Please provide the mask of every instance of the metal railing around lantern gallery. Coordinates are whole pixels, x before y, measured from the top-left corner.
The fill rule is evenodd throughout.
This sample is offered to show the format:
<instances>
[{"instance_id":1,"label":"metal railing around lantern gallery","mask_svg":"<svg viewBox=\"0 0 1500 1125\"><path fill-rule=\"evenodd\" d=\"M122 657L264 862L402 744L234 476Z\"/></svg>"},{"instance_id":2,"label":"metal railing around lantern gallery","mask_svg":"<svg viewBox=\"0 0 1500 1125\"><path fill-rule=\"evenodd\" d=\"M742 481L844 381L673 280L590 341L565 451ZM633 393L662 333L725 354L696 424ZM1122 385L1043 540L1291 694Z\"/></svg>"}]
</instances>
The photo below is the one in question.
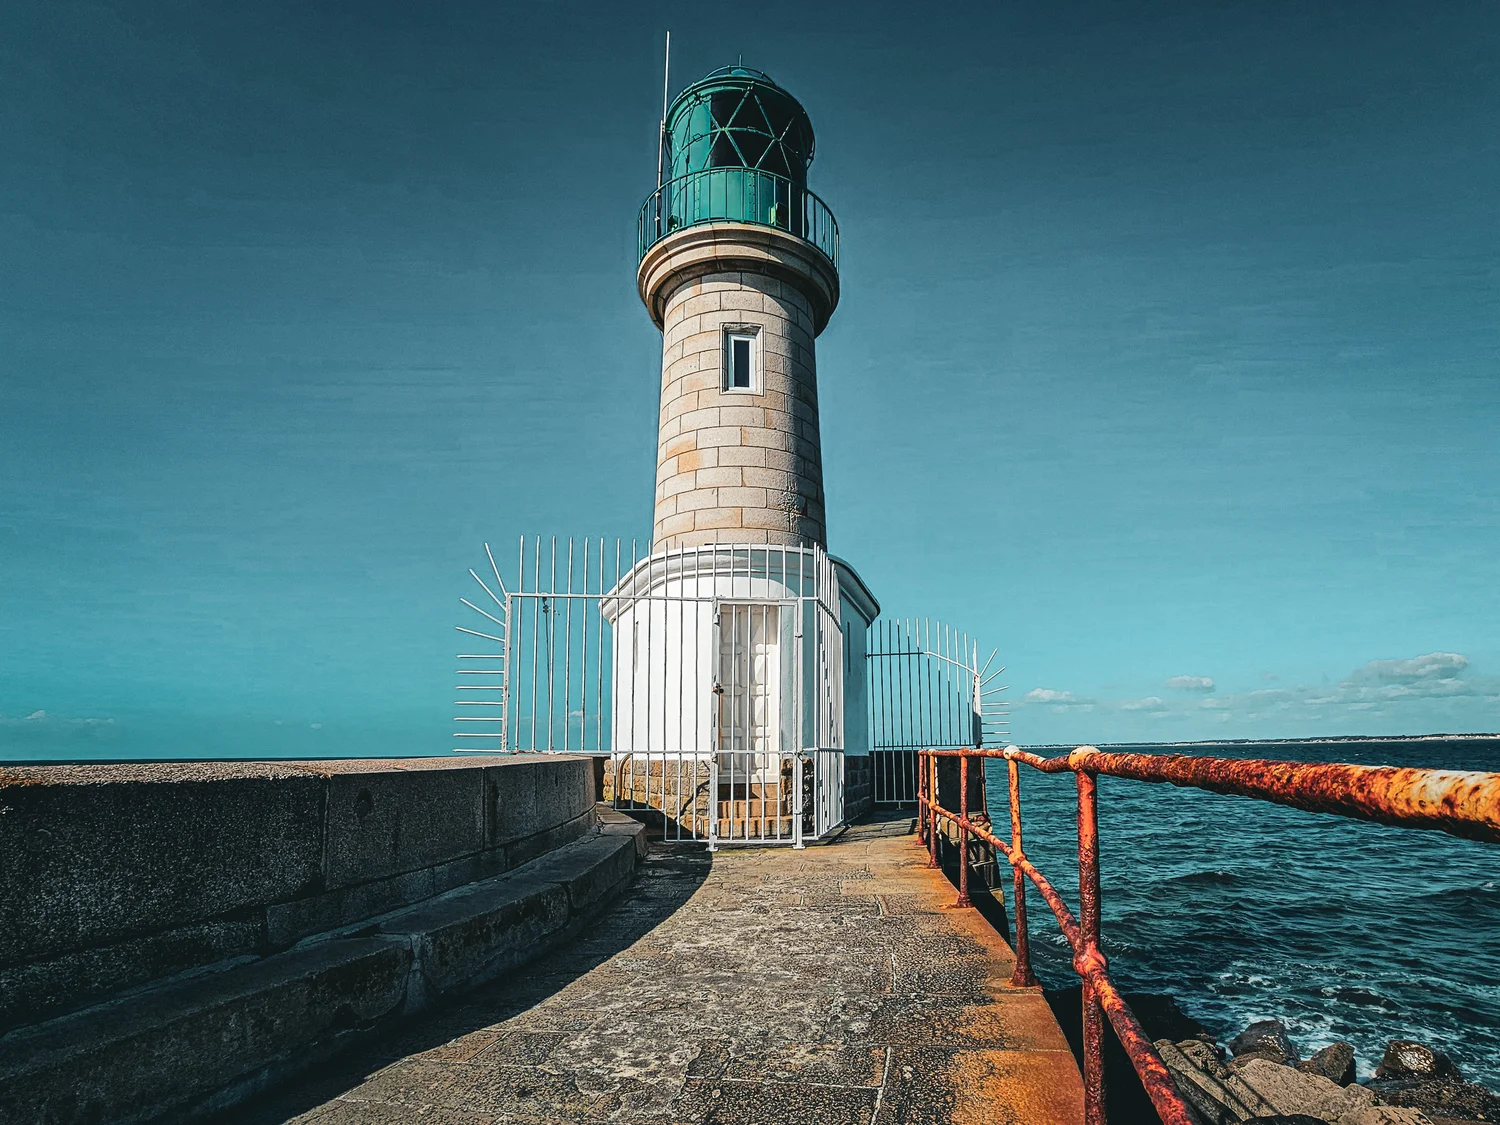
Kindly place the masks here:
<instances>
[{"instance_id":1,"label":"metal railing around lantern gallery","mask_svg":"<svg viewBox=\"0 0 1500 1125\"><path fill-rule=\"evenodd\" d=\"M1100 945L1100 884L1096 778L1102 775L1188 787L1401 827L1435 829L1468 839L1500 844L1500 774L1324 763L1105 752L1085 745L1064 756L1045 758L1011 747L1003 749L922 750L919 771L919 836L929 853L929 866L938 866L938 819L953 825L958 838L959 874L958 905L968 905L969 836L985 841L1006 857L1014 872L1015 986L1036 985L1030 962L1024 890L1028 879L1050 907L1073 953L1073 965L1082 982L1085 1125L1104 1125L1103 1020L1106 1015L1164 1125L1195 1125L1196 1120L1159 1055L1111 979ZM1026 858L1023 846L1018 767L1024 764L1045 773L1074 773L1078 796L1079 916L1075 917L1048 879ZM970 816L968 775L970 759L1002 758L1007 762L1011 832L1007 841ZM942 807L938 760L959 758L959 810Z\"/></svg>"},{"instance_id":2,"label":"metal railing around lantern gallery","mask_svg":"<svg viewBox=\"0 0 1500 1125\"><path fill-rule=\"evenodd\" d=\"M812 244L837 267L839 246L838 225L829 208L817 195L798 183L772 173L746 167L720 167L689 173L666 182L643 203L638 220L638 258L643 258L654 243L678 230L713 222L736 222L782 229Z\"/></svg>"}]
</instances>

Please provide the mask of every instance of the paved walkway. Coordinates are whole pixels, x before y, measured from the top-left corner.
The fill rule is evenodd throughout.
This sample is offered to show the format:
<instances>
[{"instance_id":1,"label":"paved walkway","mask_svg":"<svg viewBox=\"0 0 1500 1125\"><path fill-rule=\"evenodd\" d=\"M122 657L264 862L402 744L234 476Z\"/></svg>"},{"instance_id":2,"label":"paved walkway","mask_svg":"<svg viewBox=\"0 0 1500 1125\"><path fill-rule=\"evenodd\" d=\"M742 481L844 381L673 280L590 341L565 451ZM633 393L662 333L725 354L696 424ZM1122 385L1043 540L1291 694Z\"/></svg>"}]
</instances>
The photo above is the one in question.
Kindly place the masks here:
<instances>
[{"instance_id":1,"label":"paved walkway","mask_svg":"<svg viewBox=\"0 0 1500 1125\"><path fill-rule=\"evenodd\" d=\"M1081 1080L1052 1014L1037 990L1010 990L1011 950L974 910L956 910L947 880L924 867L907 822L857 826L836 843L803 851L654 848L634 888L588 934L363 1055L236 1119L244 1125L380 1125L415 1122L475 1125L614 1122L629 1125L887 1125L946 1122L1078 1125L1081 1120Z\"/></svg>"}]
</instances>

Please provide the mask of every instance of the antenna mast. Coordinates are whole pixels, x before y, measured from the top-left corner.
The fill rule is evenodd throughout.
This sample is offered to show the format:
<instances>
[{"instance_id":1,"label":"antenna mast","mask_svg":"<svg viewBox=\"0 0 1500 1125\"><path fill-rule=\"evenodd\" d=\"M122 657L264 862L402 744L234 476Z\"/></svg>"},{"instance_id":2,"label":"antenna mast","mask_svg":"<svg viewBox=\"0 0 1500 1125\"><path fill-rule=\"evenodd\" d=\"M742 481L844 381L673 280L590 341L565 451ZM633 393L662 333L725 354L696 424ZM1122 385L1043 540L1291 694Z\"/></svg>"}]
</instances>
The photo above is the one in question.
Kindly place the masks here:
<instances>
[{"instance_id":1,"label":"antenna mast","mask_svg":"<svg viewBox=\"0 0 1500 1125\"><path fill-rule=\"evenodd\" d=\"M669 71L670 63L670 29L666 33L665 46L662 109L662 113L659 123L658 150L656 222L657 234L660 238L662 222L661 210L664 202L662 198L664 150L666 133L665 128L665 118L668 106Z\"/></svg>"}]
</instances>

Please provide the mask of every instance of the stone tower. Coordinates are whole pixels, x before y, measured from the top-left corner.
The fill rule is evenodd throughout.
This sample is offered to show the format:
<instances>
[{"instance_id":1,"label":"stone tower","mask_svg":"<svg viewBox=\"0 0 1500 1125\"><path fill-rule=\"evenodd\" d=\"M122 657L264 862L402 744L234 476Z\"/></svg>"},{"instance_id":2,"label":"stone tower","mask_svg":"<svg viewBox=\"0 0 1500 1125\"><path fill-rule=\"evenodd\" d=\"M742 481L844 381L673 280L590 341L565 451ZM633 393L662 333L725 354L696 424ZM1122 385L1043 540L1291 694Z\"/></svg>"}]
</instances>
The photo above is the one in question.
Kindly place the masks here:
<instances>
[{"instance_id":1,"label":"stone tower","mask_svg":"<svg viewBox=\"0 0 1500 1125\"><path fill-rule=\"evenodd\" d=\"M714 72L677 95L665 121L666 181L641 209L639 232L638 292L664 337L653 538L656 549L724 542L827 547L814 343L839 301L837 225L828 209L805 185L815 141L808 114L794 98L760 71L731 66Z\"/></svg>"}]
</instances>

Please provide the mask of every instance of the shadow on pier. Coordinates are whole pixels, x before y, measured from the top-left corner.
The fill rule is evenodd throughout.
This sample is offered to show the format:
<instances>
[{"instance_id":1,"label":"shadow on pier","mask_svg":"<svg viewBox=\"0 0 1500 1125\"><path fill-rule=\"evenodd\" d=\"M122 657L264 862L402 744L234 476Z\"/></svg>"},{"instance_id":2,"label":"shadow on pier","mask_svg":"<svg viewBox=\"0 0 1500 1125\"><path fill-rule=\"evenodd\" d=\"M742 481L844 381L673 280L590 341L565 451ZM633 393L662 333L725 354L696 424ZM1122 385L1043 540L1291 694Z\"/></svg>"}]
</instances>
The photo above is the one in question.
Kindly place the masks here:
<instances>
[{"instance_id":1,"label":"shadow on pier","mask_svg":"<svg viewBox=\"0 0 1500 1125\"><path fill-rule=\"evenodd\" d=\"M597 989L619 982L619 967L609 968L611 961L636 945L690 900L709 875L713 857L700 848L653 848L650 857L639 869L635 883L587 932L476 990L465 1001L429 1011L391 1035L339 1057L296 1082L212 1118L213 1125L280 1125L284 1122L368 1122L387 1120L374 1107L342 1099L382 1072L408 1059L466 1062L484 1057L533 1061L555 1026L567 1026L566 1008L596 995ZM486 1118L450 1112L436 1120L476 1122ZM550 1010L548 1001L561 1001L562 1015ZM405 1120L403 1114L393 1114L389 1120Z\"/></svg>"}]
</instances>

